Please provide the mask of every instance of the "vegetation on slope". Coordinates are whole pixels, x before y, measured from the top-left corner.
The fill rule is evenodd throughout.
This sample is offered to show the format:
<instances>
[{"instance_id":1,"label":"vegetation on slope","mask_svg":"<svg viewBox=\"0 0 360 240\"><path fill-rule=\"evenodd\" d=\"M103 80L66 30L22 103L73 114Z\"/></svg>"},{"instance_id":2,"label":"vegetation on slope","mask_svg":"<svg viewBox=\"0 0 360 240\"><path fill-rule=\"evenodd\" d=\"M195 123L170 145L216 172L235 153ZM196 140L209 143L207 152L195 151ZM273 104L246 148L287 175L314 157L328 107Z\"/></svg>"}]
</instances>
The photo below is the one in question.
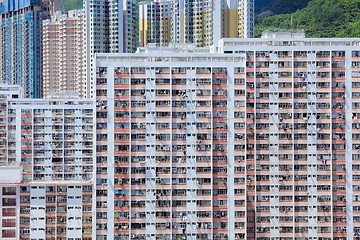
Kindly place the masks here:
<instances>
[{"instance_id":1,"label":"vegetation on slope","mask_svg":"<svg viewBox=\"0 0 360 240\"><path fill-rule=\"evenodd\" d=\"M62 13L66 13L70 10L81 9L82 7L83 1L81 0L60 0L60 11L61 9Z\"/></svg>"},{"instance_id":2,"label":"vegetation on slope","mask_svg":"<svg viewBox=\"0 0 360 240\"><path fill-rule=\"evenodd\" d=\"M255 13L257 13L262 12L265 7L267 7L277 1L278 0L255 0Z\"/></svg>"},{"instance_id":3,"label":"vegetation on slope","mask_svg":"<svg viewBox=\"0 0 360 240\"><path fill-rule=\"evenodd\" d=\"M262 18L264 19L258 19L258 22L255 27L255 35L259 37L262 31L269 29L289 29L291 26L291 15L293 16L293 29L304 29L307 37L324 37L322 38L331 37L360 37L360 0L313 0L308 3L308 6L291 14L283 14Z\"/></svg>"},{"instance_id":4,"label":"vegetation on slope","mask_svg":"<svg viewBox=\"0 0 360 240\"><path fill-rule=\"evenodd\" d=\"M268 6L264 8L263 8L261 12L269 12L273 15L283 14L292 13L307 6L307 5L310 0L303 0L299 1L289 0L276 0Z\"/></svg>"}]
</instances>

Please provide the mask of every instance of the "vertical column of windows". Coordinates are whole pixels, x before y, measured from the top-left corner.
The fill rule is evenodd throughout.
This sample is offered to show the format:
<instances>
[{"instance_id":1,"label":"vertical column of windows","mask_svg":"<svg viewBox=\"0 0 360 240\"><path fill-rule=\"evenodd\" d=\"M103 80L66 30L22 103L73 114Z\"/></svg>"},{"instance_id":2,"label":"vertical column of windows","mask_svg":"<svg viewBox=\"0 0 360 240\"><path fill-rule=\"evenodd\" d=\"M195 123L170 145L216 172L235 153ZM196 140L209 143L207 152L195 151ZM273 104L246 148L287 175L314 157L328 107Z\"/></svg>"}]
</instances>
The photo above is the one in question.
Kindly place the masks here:
<instances>
[{"instance_id":1,"label":"vertical column of windows","mask_svg":"<svg viewBox=\"0 0 360 240\"><path fill-rule=\"evenodd\" d=\"M84 178L85 174L83 176L83 154L85 155L87 153L83 153L83 147L83 145L85 149L85 141L87 136L85 132L83 136L82 130L84 127L84 131L87 127L83 126L82 117L82 111L80 110L76 110L75 113L75 164L75 178L76 180L80 180Z\"/></svg>"},{"instance_id":2,"label":"vertical column of windows","mask_svg":"<svg viewBox=\"0 0 360 240\"><path fill-rule=\"evenodd\" d=\"M172 155L171 159L172 163L172 177L171 181L172 197L172 223L173 221L172 229L173 237L177 239L187 234L187 207L188 203L187 198L193 194L191 191L187 192L187 185L189 180L191 184L192 178L187 178L189 173L187 167L188 163L187 156L190 156L189 160L193 161L189 152L188 153L187 138L187 128L186 123L188 120L187 115L187 96L186 92L187 86L187 72L186 68L172 67L171 69L172 83L171 101L172 110L171 119L169 125L162 126L165 128L170 128L171 131ZM190 133L194 134L195 132Z\"/></svg>"},{"instance_id":3,"label":"vertical column of windows","mask_svg":"<svg viewBox=\"0 0 360 240\"><path fill-rule=\"evenodd\" d=\"M247 67L246 70L246 104L245 127L245 135L244 135L246 155L245 160L246 165L245 166L246 184L245 188L246 204L246 238L255 238L256 218L255 212L256 206L255 181L255 174L254 170L255 158L256 157L254 148L255 140L251 143L249 143L248 138L252 137L255 133L254 126L255 103L254 80L254 72L255 70L254 65L255 57L253 51L247 51L246 54Z\"/></svg>"},{"instance_id":4,"label":"vertical column of windows","mask_svg":"<svg viewBox=\"0 0 360 240\"><path fill-rule=\"evenodd\" d=\"M31 231L30 234L30 238L44 238L45 240L45 230L46 226L45 217L45 210L44 206L46 206L45 199L45 194L46 194L44 186L32 186L30 192L30 227Z\"/></svg>"},{"instance_id":5,"label":"vertical column of windows","mask_svg":"<svg viewBox=\"0 0 360 240\"><path fill-rule=\"evenodd\" d=\"M332 126L330 147L331 151L332 191L331 212L332 210L332 227L331 229L333 237L340 236L346 232L346 226L340 226L343 224L338 224L340 219L346 217L346 201L344 201L346 194L346 181L345 174L346 172L344 160L346 151L345 149L346 143L345 139L346 129L345 93L345 76L345 51L331 51L331 59L330 64L331 74L330 76L332 84L331 95L331 108Z\"/></svg>"},{"instance_id":6,"label":"vertical column of windows","mask_svg":"<svg viewBox=\"0 0 360 240\"><path fill-rule=\"evenodd\" d=\"M155 192L156 202L156 214L155 212L156 221L155 225L156 231L156 238L165 239L170 237L170 229L172 228L171 217L173 210L182 205L182 201L174 200L176 201L170 201L171 197L172 176L171 172L171 157L180 149L178 147L182 145L172 144L171 126L170 126L173 114L172 112L171 71L170 67L161 67L155 67L155 100L156 118L154 127L156 148L155 146L156 155L155 160L156 188Z\"/></svg>"},{"instance_id":7,"label":"vertical column of windows","mask_svg":"<svg viewBox=\"0 0 360 240\"><path fill-rule=\"evenodd\" d=\"M212 99L212 149L211 153L212 155L212 197L213 223L212 227L213 233L213 239L220 238L225 238L228 236L223 231L228 229L229 221L228 223L227 199L228 191L227 184L228 180L226 164L227 158L227 128L228 130L227 119L228 104L227 97L227 83L228 73L227 68L221 65L217 67L212 67L212 89L211 93Z\"/></svg>"},{"instance_id":8,"label":"vertical column of windows","mask_svg":"<svg viewBox=\"0 0 360 240\"><path fill-rule=\"evenodd\" d=\"M316 56L315 51L309 51L307 55L307 75L304 80L306 84L305 88L307 91L307 161L308 167L307 171L308 177L308 188L306 192L308 201L308 211L309 217L308 221L309 225L309 230L308 232L309 236L316 237L317 235L317 204L318 206L317 197L317 157L316 153L317 151L316 147L317 141L317 128L316 124L317 120L316 97L316 68L315 64ZM306 198L306 194L304 197Z\"/></svg>"},{"instance_id":9,"label":"vertical column of windows","mask_svg":"<svg viewBox=\"0 0 360 240\"><path fill-rule=\"evenodd\" d=\"M187 210L186 214L187 218L187 225L186 230L187 238L192 240L196 239L196 198L196 167L196 142L199 142L200 139L196 140L196 103L196 73L195 68L188 68L186 74L186 128L186 176L187 182L186 180Z\"/></svg>"},{"instance_id":10,"label":"vertical column of windows","mask_svg":"<svg viewBox=\"0 0 360 240\"><path fill-rule=\"evenodd\" d=\"M279 59L277 53L271 52L268 59L270 63L269 72L270 70L269 89L269 133L270 175L270 196L268 196L270 203L270 236L273 238L280 238L280 198L284 195L280 193L280 184L282 185L287 182L282 182L283 176L280 176L279 160L279 156L280 146L283 146L283 142L279 138L279 133L286 130L282 130L283 124L286 125L286 119L284 122L282 115L287 113L288 109L284 109L281 107L279 95L279 75L280 69L278 63ZM286 190L283 194L287 194Z\"/></svg>"},{"instance_id":11,"label":"vertical column of windows","mask_svg":"<svg viewBox=\"0 0 360 240\"><path fill-rule=\"evenodd\" d=\"M64 180L64 117L64 113L63 109L52 109L52 120L51 125L52 133L51 138L52 136L52 146L51 144L52 152L52 157L53 155L52 161L53 179L56 180ZM74 135L75 133L75 129L71 129L70 133ZM74 148L74 142L73 142L68 145Z\"/></svg>"},{"instance_id":12,"label":"vertical column of windows","mask_svg":"<svg viewBox=\"0 0 360 240\"><path fill-rule=\"evenodd\" d=\"M293 205L294 197L293 192L294 187L292 157L293 151L295 151L293 139L294 131L292 118L294 109L293 91L292 87L293 83L293 73L292 69L293 59L293 54L289 50L269 53L275 55L276 58L274 62L278 68L274 69L278 79L277 85L278 91L278 117L277 115L279 145L278 149L277 160L278 182L279 184L278 189L279 193L278 200L279 198L278 215L274 217L278 219L278 228L279 236L293 235L294 229L293 225L294 213L294 203ZM269 65L272 65L272 59Z\"/></svg>"},{"instance_id":13,"label":"vertical column of windows","mask_svg":"<svg viewBox=\"0 0 360 240\"><path fill-rule=\"evenodd\" d=\"M156 183L155 162L156 150L155 146L156 142L155 137L156 132L155 127L156 119L155 96L155 68L147 68L145 72L146 76L146 91L145 95L146 99L146 162L145 164L146 168L145 172L146 180L146 201L145 205L146 211L146 229L147 239L155 239L156 228L155 223L156 225Z\"/></svg>"},{"instance_id":14,"label":"vertical column of windows","mask_svg":"<svg viewBox=\"0 0 360 240\"><path fill-rule=\"evenodd\" d=\"M197 226L197 238L206 239L211 239L213 231L213 213L212 208L213 204L212 202L213 198L212 183L212 165L213 161L211 152L212 148L212 128L213 124L212 119L212 94L211 67L197 67L196 70L196 136L196 172L197 190L196 203L197 215L199 218L199 222ZM194 69L190 69L186 70L191 73ZM192 159L188 157L187 161L192 161ZM188 84L194 85L193 81ZM194 117L192 114L190 117ZM195 126L189 126L193 128ZM189 92L194 96L193 93Z\"/></svg>"},{"instance_id":15,"label":"vertical column of windows","mask_svg":"<svg viewBox=\"0 0 360 240\"><path fill-rule=\"evenodd\" d=\"M232 67L227 67L227 100L228 104L227 109L227 144L227 162L226 166L227 170L227 184L228 188L227 199L228 231L228 235L231 239L234 235L236 239L237 234L235 234L235 228L240 228L242 222L235 221L235 198L234 194L235 182L235 155L234 150L235 138L234 119L235 105L234 107L235 99L235 84L234 86L235 72L234 74L235 69Z\"/></svg>"},{"instance_id":16,"label":"vertical column of windows","mask_svg":"<svg viewBox=\"0 0 360 240\"><path fill-rule=\"evenodd\" d=\"M346 143L346 170L348 175L349 168L348 164L352 163L352 179L347 178L347 237L350 238L354 236L359 237L360 229L359 227L360 217L358 209L359 209L359 200L360 202L359 193L360 190L359 185L359 177L360 141L360 137L359 130L360 126L359 121L359 95L360 97L359 88L360 85L359 80L359 50L355 51L352 51L352 56L351 71L352 69L351 81L347 81L346 82L346 93L345 97L346 99L347 123L346 130L347 128ZM350 141L349 132L348 127L350 123L348 114L350 109L352 114L351 117L351 126L352 133L351 140L351 152L352 156L351 160L349 159L350 149L349 145ZM349 70L349 65L348 58L346 60L347 71L347 75ZM353 198L352 199L352 203L349 202L349 197ZM352 185L351 190L349 187L350 183ZM351 82L351 91L349 86ZM349 96L350 92L352 96ZM353 228L350 227L353 225ZM349 106L351 103L351 107Z\"/></svg>"},{"instance_id":17,"label":"vertical column of windows","mask_svg":"<svg viewBox=\"0 0 360 240\"><path fill-rule=\"evenodd\" d=\"M78 210L82 209L83 203L83 198L86 199L89 197L83 197L83 186L79 185L77 186L67 186L67 198L66 205L67 211L66 209L67 214L66 229L67 227L66 236L69 237L80 239L82 238L82 224L83 220L82 215L82 211Z\"/></svg>"},{"instance_id":18,"label":"vertical column of windows","mask_svg":"<svg viewBox=\"0 0 360 240\"><path fill-rule=\"evenodd\" d=\"M247 98L254 98L252 93L248 94L245 80L246 74L246 62L244 62L244 67L236 68L234 70L228 69L228 80L234 72L233 85L232 85L230 79L228 85L228 122L230 123L232 120L229 116L230 113L233 118L233 125L228 124L228 130L229 134L228 143L228 148L230 147L232 138L230 134L233 128L234 137L233 135L234 147L234 157L232 161L231 148L228 151L228 167L233 160L234 164L234 198L235 212L231 208L231 203L229 202L228 212L233 212L234 216L234 221L231 221L231 213L229 213L229 223L234 222L235 232L236 230L235 239L245 239L247 228L246 224L247 220L247 194L246 190L247 182L247 178L246 173L247 169L245 160L247 155L246 137L247 105L246 107ZM232 95L230 90L232 86L234 87L234 103L229 100ZM229 188L228 198L231 198L231 191ZM229 166L229 178L231 178L231 170ZM231 113L231 107L233 103L234 111ZM232 237L230 234L231 228L229 226L229 236ZM231 179L227 181L230 184Z\"/></svg>"},{"instance_id":19,"label":"vertical column of windows","mask_svg":"<svg viewBox=\"0 0 360 240\"><path fill-rule=\"evenodd\" d=\"M52 164L53 158L57 158L57 156L54 156L52 152L52 144L53 146L52 137L52 111L48 109L46 109L44 114L45 118L44 117L45 123L44 131L45 133L45 165L45 180L48 181L52 180Z\"/></svg>"},{"instance_id":20,"label":"vertical column of windows","mask_svg":"<svg viewBox=\"0 0 360 240\"><path fill-rule=\"evenodd\" d=\"M314 110L306 117L308 122L307 131L308 144L314 143L312 139L316 134L316 156L311 150L315 147L309 147L307 153L309 170L307 172L308 195L309 227L309 231L315 232L312 235L323 235L325 238L331 236L331 230L330 226L333 218L330 214L332 210L331 201L332 188L331 175L331 165L332 165L330 144L332 140L331 95L330 63L330 52L324 52L320 51L316 52L308 51L300 55L308 56L305 63L307 67L306 75L302 76L298 76L300 81L308 86L301 86L311 92L308 95L308 111ZM314 157L316 157L317 165L314 165ZM297 220L302 218L299 216L295 219ZM316 71L316 75L314 77L314 71ZM317 96L313 96L315 91ZM298 179L302 179L299 175ZM308 219L302 219L304 221Z\"/></svg>"},{"instance_id":21,"label":"vertical column of windows","mask_svg":"<svg viewBox=\"0 0 360 240\"><path fill-rule=\"evenodd\" d=\"M345 53L345 92L345 116L346 120L345 127L346 125L345 140L345 150L346 148L345 157L346 185L346 192L345 196L346 202L346 214L341 221L342 223L346 218L346 234L348 239L353 237L354 233L358 233L358 228L354 228L354 202L356 198L353 193L354 187L353 178L354 180L354 162L352 157L353 149L353 138L355 142L356 137L352 134L354 132L352 127L354 119L354 112L352 104L353 100L353 90L352 85L353 79L352 68L353 66L352 61L358 54L354 51L347 50Z\"/></svg>"},{"instance_id":22,"label":"vertical column of windows","mask_svg":"<svg viewBox=\"0 0 360 240\"><path fill-rule=\"evenodd\" d=\"M138 139L132 139L131 128L131 117L132 113L131 104L131 85L130 81L131 75L128 68L124 67L116 67L114 70L114 110L115 114L114 119L114 183L115 190L114 197L114 239L128 238L130 235L130 225L132 201L130 190L128 188L132 183L132 173L136 173L133 169L131 159L132 150L131 146L132 142Z\"/></svg>"},{"instance_id":23,"label":"vertical column of windows","mask_svg":"<svg viewBox=\"0 0 360 240\"><path fill-rule=\"evenodd\" d=\"M115 110L115 79L114 81L115 74L114 67L108 67L100 68L96 70L96 74L103 75L106 80L107 78L107 102L105 103L106 109L108 132L107 139L107 198L100 197L101 200L107 201L107 214L105 217L103 214L103 218L107 218L107 227L104 228L107 230L107 239L111 240L115 240L115 203L114 201L116 192L115 185L115 153L118 149L115 142L115 120L117 116L117 112ZM106 192L102 194L106 196Z\"/></svg>"}]
</instances>

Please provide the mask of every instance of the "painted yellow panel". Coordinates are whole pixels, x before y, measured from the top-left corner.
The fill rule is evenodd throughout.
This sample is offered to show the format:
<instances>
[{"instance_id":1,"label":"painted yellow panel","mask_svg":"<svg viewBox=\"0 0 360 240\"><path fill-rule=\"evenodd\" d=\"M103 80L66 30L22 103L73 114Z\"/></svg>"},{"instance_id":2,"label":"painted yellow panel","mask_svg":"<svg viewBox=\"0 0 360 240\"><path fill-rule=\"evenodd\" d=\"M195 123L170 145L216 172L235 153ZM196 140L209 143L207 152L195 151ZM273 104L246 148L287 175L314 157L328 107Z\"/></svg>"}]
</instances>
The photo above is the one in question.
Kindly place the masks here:
<instances>
[{"instance_id":1,"label":"painted yellow panel","mask_svg":"<svg viewBox=\"0 0 360 240\"><path fill-rule=\"evenodd\" d=\"M224 21L223 26L224 31L223 33L223 37L228 38L234 38L238 37L237 22L238 22L237 19L238 18L237 9L223 9L223 17Z\"/></svg>"},{"instance_id":2,"label":"painted yellow panel","mask_svg":"<svg viewBox=\"0 0 360 240\"><path fill-rule=\"evenodd\" d=\"M146 46L147 42L147 27L148 23L147 19L139 19L139 43L141 47L142 45L142 47Z\"/></svg>"}]
</instances>

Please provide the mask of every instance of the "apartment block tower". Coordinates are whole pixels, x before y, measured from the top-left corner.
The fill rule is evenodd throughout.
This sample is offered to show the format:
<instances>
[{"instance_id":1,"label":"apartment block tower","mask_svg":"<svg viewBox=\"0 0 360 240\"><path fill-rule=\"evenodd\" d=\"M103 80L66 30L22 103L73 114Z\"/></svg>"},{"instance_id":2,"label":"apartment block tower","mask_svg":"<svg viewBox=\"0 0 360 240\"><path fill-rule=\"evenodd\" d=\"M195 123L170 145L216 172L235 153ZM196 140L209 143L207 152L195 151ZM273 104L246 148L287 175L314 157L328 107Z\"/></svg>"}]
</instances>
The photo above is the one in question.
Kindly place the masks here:
<instances>
[{"instance_id":1,"label":"apartment block tower","mask_svg":"<svg viewBox=\"0 0 360 240\"><path fill-rule=\"evenodd\" d=\"M94 95L94 88L95 86L93 72L94 63L93 59L97 53L128 53L135 52L137 47L136 28L136 16L135 1L131 0L114 0L116 1L104 0L97 1L89 0L84 0L83 4L85 13L84 30L84 70L83 74L84 82L84 91L83 95L87 98L92 98Z\"/></svg>"},{"instance_id":2,"label":"apartment block tower","mask_svg":"<svg viewBox=\"0 0 360 240\"><path fill-rule=\"evenodd\" d=\"M140 46L146 46L147 43L156 43L164 45L170 42L175 43L195 43L197 47L203 47L210 46L217 43L221 38L248 38L253 37L254 21L254 0L202 0L193 1L183 0L163 0L161 1L140 3L139 8L139 19L140 25L139 32ZM168 27L169 18L171 23L171 28Z\"/></svg>"},{"instance_id":3,"label":"apartment block tower","mask_svg":"<svg viewBox=\"0 0 360 240\"><path fill-rule=\"evenodd\" d=\"M43 21L42 26L43 56L42 65L43 63L43 96L46 98L56 95L73 95L82 98L86 95L83 82L83 56L84 47L83 49L84 33L83 35L84 17L83 10L73 10L65 14L58 12L49 19Z\"/></svg>"},{"instance_id":4,"label":"apartment block tower","mask_svg":"<svg viewBox=\"0 0 360 240\"><path fill-rule=\"evenodd\" d=\"M253 39L224 39L219 42L217 51L197 52L196 48L188 50L148 50L135 54L98 54L96 62L96 92L97 178L96 191L104 191L96 197L97 207L97 239L264 239L302 239L335 240L356 239L360 233L360 191L359 187L360 145L359 121L360 113L360 39L318 39L292 38L289 33L281 38Z\"/></svg>"},{"instance_id":5,"label":"apartment block tower","mask_svg":"<svg viewBox=\"0 0 360 240\"><path fill-rule=\"evenodd\" d=\"M0 147L0 230L0 239L92 239L93 219L94 193L93 183L95 178L93 155L95 150L94 141L94 113L92 100L64 99L54 99L50 100L42 99L30 100L22 98L22 88L12 85L0 84L0 134L1 138Z\"/></svg>"},{"instance_id":6,"label":"apartment block tower","mask_svg":"<svg viewBox=\"0 0 360 240\"><path fill-rule=\"evenodd\" d=\"M173 5L171 1L159 0L161 1L147 2L139 2L139 46L145 46L149 43L157 43L162 45L166 45L170 43L172 39L171 35L172 29L171 25L172 13Z\"/></svg>"},{"instance_id":7,"label":"apartment block tower","mask_svg":"<svg viewBox=\"0 0 360 240\"><path fill-rule=\"evenodd\" d=\"M222 13L222 23L223 21L222 27L221 34L222 32L221 38L254 38L254 0L243 0L233 1L224 1L222 4L223 8Z\"/></svg>"},{"instance_id":8,"label":"apartment block tower","mask_svg":"<svg viewBox=\"0 0 360 240\"><path fill-rule=\"evenodd\" d=\"M41 56L42 54L41 29L42 20L49 17L51 1L47 1L33 0L29 1L17 0L3 0L3 11L1 14L1 23L2 29L0 38L2 43L0 50L1 59L0 64L1 69L0 74L0 78L11 84L17 84L22 86L24 90L24 96L27 98L37 98L42 97L42 71Z\"/></svg>"}]
</instances>

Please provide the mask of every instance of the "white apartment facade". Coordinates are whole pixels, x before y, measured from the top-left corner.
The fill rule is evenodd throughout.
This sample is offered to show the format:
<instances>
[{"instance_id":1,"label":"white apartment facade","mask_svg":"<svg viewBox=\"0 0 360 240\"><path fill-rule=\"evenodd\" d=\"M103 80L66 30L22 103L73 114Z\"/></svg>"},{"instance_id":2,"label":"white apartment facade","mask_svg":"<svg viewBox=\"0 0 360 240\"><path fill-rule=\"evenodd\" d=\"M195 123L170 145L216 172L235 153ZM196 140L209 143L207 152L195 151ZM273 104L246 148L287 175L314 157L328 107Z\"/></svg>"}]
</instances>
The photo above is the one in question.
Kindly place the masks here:
<instances>
[{"instance_id":1,"label":"white apartment facade","mask_svg":"<svg viewBox=\"0 0 360 240\"><path fill-rule=\"evenodd\" d=\"M0 239L94 239L91 230L95 228L94 215L95 192L93 187L95 176L93 156L95 148L94 143L94 112L92 100L67 99L36 99L28 100L22 98L22 89L16 86L1 84L0 89L0 117L1 121L0 166L0 194L2 211L0 217L1 226Z\"/></svg>"},{"instance_id":2,"label":"white apartment facade","mask_svg":"<svg viewBox=\"0 0 360 240\"><path fill-rule=\"evenodd\" d=\"M360 41L356 39L312 39L287 37L271 39L224 39L220 41L218 51L190 50L150 50L137 54L98 54L96 62L97 80L97 135L100 139L97 144L98 178L96 189L105 189L104 196L97 196L97 202L107 201L107 205L97 209L99 225L96 234L99 239L158 239L315 239L323 240L355 238L360 232L360 223L358 177L360 141L358 131L359 98L360 94L359 84Z\"/></svg>"},{"instance_id":3,"label":"white apartment facade","mask_svg":"<svg viewBox=\"0 0 360 240\"><path fill-rule=\"evenodd\" d=\"M0 175L2 212L1 213L2 239L95 239L99 240L152 239L233 239L334 240L356 239L360 233L360 191L359 187L360 165L360 43L359 39L317 39L288 38L245 39L222 39L217 48L192 48L180 44L174 48L148 49L135 54L98 54L96 60L96 105L90 100L67 99L25 100L21 98L21 90L13 86L0 87L0 172L13 173L13 178Z\"/></svg>"}]
</instances>

